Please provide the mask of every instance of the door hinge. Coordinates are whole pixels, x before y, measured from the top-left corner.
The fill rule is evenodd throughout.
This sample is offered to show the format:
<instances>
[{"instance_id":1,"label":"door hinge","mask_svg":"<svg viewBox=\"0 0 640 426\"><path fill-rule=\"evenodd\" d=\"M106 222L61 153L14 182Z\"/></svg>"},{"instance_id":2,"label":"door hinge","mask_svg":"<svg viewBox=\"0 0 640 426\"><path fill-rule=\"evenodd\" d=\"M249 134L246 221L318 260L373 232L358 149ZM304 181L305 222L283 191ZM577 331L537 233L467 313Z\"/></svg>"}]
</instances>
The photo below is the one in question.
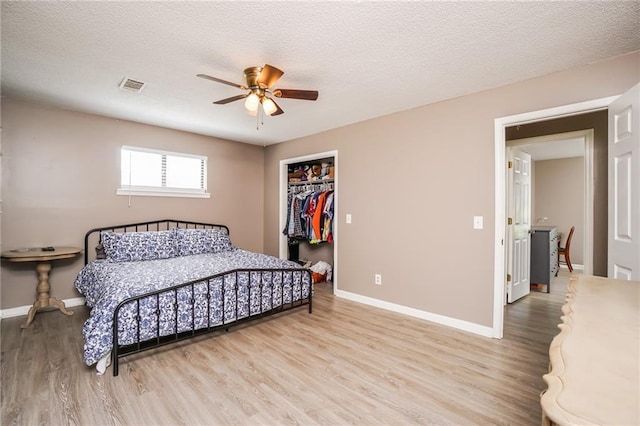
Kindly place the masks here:
<instances>
[{"instance_id":1,"label":"door hinge","mask_svg":"<svg viewBox=\"0 0 640 426\"><path fill-rule=\"evenodd\" d=\"M511 274L507 274L507 281L511 281Z\"/></svg>"},{"instance_id":2,"label":"door hinge","mask_svg":"<svg viewBox=\"0 0 640 426\"><path fill-rule=\"evenodd\" d=\"M513 163L512 161L508 161L508 167L509 169L513 168Z\"/></svg>"},{"instance_id":3,"label":"door hinge","mask_svg":"<svg viewBox=\"0 0 640 426\"><path fill-rule=\"evenodd\" d=\"M507 217L507 223L508 225L512 225L513 224L513 220L510 216L508 219Z\"/></svg>"}]
</instances>

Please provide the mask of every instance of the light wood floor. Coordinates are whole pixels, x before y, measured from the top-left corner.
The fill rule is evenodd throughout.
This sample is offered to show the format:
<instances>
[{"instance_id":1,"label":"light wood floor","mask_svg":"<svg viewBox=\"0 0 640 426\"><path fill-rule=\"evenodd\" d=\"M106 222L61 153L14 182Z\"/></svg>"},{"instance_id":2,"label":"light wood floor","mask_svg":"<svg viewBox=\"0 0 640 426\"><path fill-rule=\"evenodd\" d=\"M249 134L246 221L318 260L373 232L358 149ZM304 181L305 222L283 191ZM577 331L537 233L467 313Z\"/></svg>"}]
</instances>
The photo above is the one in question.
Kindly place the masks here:
<instances>
[{"instance_id":1,"label":"light wood floor","mask_svg":"<svg viewBox=\"0 0 640 426\"><path fill-rule=\"evenodd\" d=\"M487 424L536 425L540 423L539 393L546 388L541 377L548 369L548 347L557 330L568 275L562 272L549 294L536 292L506 308L504 340L490 339L334 297L326 284L317 286L313 315L302 309L225 333L123 359L119 377L98 376L82 363L82 324L88 313L85 308L75 308L76 314L70 318L56 311L39 313L29 330L19 329L25 317L5 319L1 324L1 425L200 424L270 425L281 424L328 425Z\"/></svg>"}]
</instances>

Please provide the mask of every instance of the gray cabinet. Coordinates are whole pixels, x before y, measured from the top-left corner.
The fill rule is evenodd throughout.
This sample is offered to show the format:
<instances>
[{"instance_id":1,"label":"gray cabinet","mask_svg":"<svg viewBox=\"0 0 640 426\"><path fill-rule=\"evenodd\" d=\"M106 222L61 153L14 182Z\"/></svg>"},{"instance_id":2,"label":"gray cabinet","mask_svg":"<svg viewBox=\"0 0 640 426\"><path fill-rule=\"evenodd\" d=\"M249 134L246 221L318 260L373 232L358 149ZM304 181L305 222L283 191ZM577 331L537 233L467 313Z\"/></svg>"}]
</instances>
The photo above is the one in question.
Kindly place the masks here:
<instances>
[{"instance_id":1,"label":"gray cabinet","mask_svg":"<svg viewBox=\"0 0 640 426\"><path fill-rule=\"evenodd\" d=\"M536 226L532 227L531 242L531 255L530 280L531 284L542 284L547 286L547 292L550 292L550 284L552 279L557 273L559 267L558 262L558 236L557 227L553 226Z\"/></svg>"}]
</instances>

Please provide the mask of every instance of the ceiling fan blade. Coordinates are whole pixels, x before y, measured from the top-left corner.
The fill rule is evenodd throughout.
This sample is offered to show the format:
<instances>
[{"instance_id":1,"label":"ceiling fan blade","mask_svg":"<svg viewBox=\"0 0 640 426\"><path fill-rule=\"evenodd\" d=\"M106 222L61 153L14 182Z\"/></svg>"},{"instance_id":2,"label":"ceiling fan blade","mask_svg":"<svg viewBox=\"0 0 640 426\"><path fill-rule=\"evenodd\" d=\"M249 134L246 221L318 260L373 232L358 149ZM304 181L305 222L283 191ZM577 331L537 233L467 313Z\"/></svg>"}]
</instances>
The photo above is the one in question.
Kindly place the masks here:
<instances>
[{"instance_id":1,"label":"ceiling fan blade","mask_svg":"<svg viewBox=\"0 0 640 426\"><path fill-rule=\"evenodd\" d=\"M285 89L276 89L272 92L275 97L281 98L288 98L295 99L310 100L315 101L318 97L318 91L305 90Z\"/></svg>"},{"instance_id":2,"label":"ceiling fan blade","mask_svg":"<svg viewBox=\"0 0 640 426\"><path fill-rule=\"evenodd\" d=\"M273 101L277 109L276 110L276 111L269 115L271 116L275 116L283 114L284 112L275 101Z\"/></svg>"},{"instance_id":3,"label":"ceiling fan blade","mask_svg":"<svg viewBox=\"0 0 640 426\"><path fill-rule=\"evenodd\" d=\"M284 72L277 68L269 65L270 64L265 64L260 73L257 83L263 88L270 88L280 79Z\"/></svg>"},{"instance_id":4,"label":"ceiling fan blade","mask_svg":"<svg viewBox=\"0 0 640 426\"><path fill-rule=\"evenodd\" d=\"M215 104L221 105L236 101L247 97L249 94L250 93L245 93L247 94L238 95L220 100L213 102Z\"/></svg>"},{"instance_id":5,"label":"ceiling fan blade","mask_svg":"<svg viewBox=\"0 0 640 426\"><path fill-rule=\"evenodd\" d=\"M197 74L198 77L206 79L220 83L228 85L239 88L245 90L247 89L247 87L243 85L238 84L224 80L204 74Z\"/></svg>"}]
</instances>

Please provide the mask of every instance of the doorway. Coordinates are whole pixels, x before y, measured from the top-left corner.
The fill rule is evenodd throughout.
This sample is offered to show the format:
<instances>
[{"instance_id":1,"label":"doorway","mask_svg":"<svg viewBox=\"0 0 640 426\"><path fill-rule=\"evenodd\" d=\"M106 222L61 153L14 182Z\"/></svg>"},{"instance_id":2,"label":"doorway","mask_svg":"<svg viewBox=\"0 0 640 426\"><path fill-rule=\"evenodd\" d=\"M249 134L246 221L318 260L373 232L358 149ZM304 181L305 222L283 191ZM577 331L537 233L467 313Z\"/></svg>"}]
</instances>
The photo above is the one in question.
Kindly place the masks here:
<instances>
[{"instance_id":1,"label":"doorway","mask_svg":"<svg viewBox=\"0 0 640 426\"><path fill-rule=\"evenodd\" d=\"M532 215L531 225L549 225L558 226L558 230L564 234L563 243L570 228L575 225L577 238L574 237L573 251L584 274L593 275L594 246L593 242L594 228L594 128L590 129L516 139L509 139L512 133L507 129L507 147L517 147L531 155L536 185L532 189ZM598 113L583 114L585 126L606 124L606 110ZM598 194L598 203L607 204L606 192L601 190ZM601 249L602 253L598 253L599 263L603 265L606 261L606 250ZM559 118L558 123L564 126L573 124ZM535 129L525 130L523 134L538 133ZM507 202L512 194L507 193ZM602 138L603 129L599 129ZM547 125L551 130L555 127Z\"/></svg>"},{"instance_id":2,"label":"doorway","mask_svg":"<svg viewBox=\"0 0 640 426\"><path fill-rule=\"evenodd\" d=\"M568 117L606 109L617 98L616 96L579 103L494 119L495 175L495 219L494 262L494 294L493 331L492 338L503 338L504 306L506 283L506 215L506 138L507 128L522 125L563 117Z\"/></svg>"},{"instance_id":3,"label":"doorway","mask_svg":"<svg viewBox=\"0 0 640 426\"><path fill-rule=\"evenodd\" d=\"M288 184L288 174L289 166L298 163L318 161L329 157L333 158L334 171L333 188L334 195L333 195L335 210L334 215L335 219L339 217L338 183L339 179L338 151L334 150L297 157L284 159L280 161L279 186L279 255L280 259L288 259L288 237L281 232L286 225L288 208L287 204ZM338 228L338 220L333 220L332 232L333 236L333 244L332 281L333 294L338 288L338 245L339 241Z\"/></svg>"}]
</instances>

